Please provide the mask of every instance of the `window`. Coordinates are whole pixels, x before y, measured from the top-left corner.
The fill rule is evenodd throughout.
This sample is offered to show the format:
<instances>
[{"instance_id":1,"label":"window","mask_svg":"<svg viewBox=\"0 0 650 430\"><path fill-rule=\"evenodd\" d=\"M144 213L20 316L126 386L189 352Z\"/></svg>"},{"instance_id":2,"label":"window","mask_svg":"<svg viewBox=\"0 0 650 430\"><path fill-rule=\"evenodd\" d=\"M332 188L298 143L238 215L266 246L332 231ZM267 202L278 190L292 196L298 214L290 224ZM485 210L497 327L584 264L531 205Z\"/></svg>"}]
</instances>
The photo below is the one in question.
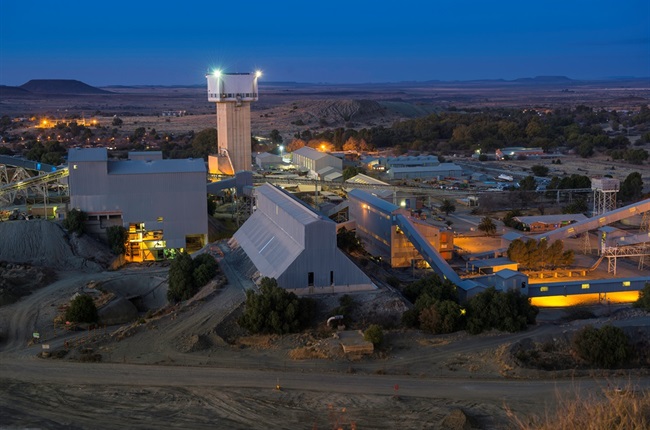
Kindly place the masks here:
<instances>
[{"instance_id":1,"label":"window","mask_svg":"<svg viewBox=\"0 0 650 430\"><path fill-rule=\"evenodd\" d=\"M582 284L581 287L583 289L588 289L590 288L590 284Z\"/></svg>"},{"instance_id":2,"label":"window","mask_svg":"<svg viewBox=\"0 0 650 430\"><path fill-rule=\"evenodd\" d=\"M540 287L540 292L547 292L549 288L548 286L544 286Z\"/></svg>"},{"instance_id":3,"label":"window","mask_svg":"<svg viewBox=\"0 0 650 430\"><path fill-rule=\"evenodd\" d=\"M622 285L624 286L622 287L630 287L631 285L631 281L623 281Z\"/></svg>"},{"instance_id":4,"label":"window","mask_svg":"<svg viewBox=\"0 0 650 430\"><path fill-rule=\"evenodd\" d=\"M334 272L332 271L330 271L330 285L334 285Z\"/></svg>"},{"instance_id":5,"label":"window","mask_svg":"<svg viewBox=\"0 0 650 430\"><path fill-rule=\"evenodd\" d=\"M157 217L157 222L163 222L163 217Z\"/></svg>"},{"instance_id":6,"label":"window","mask_svg":"<svg viewBox=\"0 0 650 430\"><path fill-rule=\"evenodd\" d=\"M314 272L308 272L308 286L314 286Z\"/></svg>"}]
</instances>

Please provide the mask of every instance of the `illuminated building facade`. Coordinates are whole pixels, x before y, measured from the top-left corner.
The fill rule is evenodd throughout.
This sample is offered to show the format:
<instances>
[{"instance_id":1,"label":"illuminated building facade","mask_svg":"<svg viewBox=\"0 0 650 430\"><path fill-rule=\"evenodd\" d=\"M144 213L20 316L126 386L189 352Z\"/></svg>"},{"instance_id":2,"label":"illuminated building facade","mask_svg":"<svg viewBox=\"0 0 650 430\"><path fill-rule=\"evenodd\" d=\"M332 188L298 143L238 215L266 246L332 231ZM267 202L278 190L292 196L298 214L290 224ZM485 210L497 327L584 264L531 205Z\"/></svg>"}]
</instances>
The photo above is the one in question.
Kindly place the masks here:
<instances>
[{"instance_id":1,"label":"illuminated building facade","mask_svg":"<svg viewBox=\"0 0 650 430\"><path fill-rule=\"evenodd\" d=\"M128 261L143 261L164 259L181 250L192 252L202 248L207 242L207 229L206 167L202 159L163 160L161 152L136 153L133 160L109 160L106 148L76 148L68 152L70 203L71 207L87 213L89 231L101 236L106 234L106 228L115 225L125 226L129 234L126 255Z\"/></svg>"}]
</instances>

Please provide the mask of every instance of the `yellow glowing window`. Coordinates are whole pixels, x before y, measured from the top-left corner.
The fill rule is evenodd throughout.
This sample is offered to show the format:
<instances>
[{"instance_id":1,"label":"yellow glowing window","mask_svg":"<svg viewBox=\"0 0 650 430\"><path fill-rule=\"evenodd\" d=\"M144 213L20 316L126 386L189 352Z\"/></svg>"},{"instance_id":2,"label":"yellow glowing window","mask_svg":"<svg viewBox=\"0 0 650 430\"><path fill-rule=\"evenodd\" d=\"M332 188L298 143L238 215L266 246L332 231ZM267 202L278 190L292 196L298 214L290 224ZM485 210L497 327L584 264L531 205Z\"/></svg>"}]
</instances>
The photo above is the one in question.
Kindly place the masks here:
<instances>
[{"instance_id":1,"label":"yellow glowing window","mask_svg":"<svg viewBox=\"0 0 650 430\"><path fill-rule=\"evenodd\" d=\"M547 287L549 286L542 286L541 288L540 286L540 291L543 292L547 292L549 288Z\"/></svg>"},{"instance_id":2,"label":"yellow glowing window","mask_svg":"<svg viewBox=\"0 0 650 430\"><path fill-rule=\"evenodd\" d=\"M583 289L588 289L590 288L590 284L582 284L581 287Z\"/></svg>"},{"instance_id":3,"label":"yellow glowing window","mask_svg":"<svg viewBox=\"0 0 650 430\"><path fill-rule=\"evenodd\" d=\"M157 222L163 222L163 217L157 217Z\"/></svg>"},{"instance_id":4,"label":"yellow glowing window","mask_svg":"<svg viewBox=\"0 0 650 430\"><path fill-rule=\"evenodd\" d=\"M73 167L73 169L77 169L78 167L78 165L74 164Z\"/></svg>"},{"instance_id":5,"label":"yellow glowing window","mask_svg":"<svg viewBox=\"0 0 650 430\"><path fill-rule=\"evenodd\" d=\"M631 281L623 281L622 285L625 287L630 287L631 285Z\"/></svg>"}]
</instances>

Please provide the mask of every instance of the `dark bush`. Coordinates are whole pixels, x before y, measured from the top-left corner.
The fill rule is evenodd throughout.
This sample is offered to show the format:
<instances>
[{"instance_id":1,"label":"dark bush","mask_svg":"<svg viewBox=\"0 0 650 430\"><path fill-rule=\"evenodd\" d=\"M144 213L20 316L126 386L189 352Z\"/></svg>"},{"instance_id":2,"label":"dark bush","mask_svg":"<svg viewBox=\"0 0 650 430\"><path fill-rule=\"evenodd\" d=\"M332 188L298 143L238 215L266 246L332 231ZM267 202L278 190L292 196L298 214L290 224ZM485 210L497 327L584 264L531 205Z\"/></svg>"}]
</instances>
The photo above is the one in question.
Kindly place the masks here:
<instances>
[{"instance_id":1,"label":"dark bush","mask_svg":"<svg viewBox=\"0 0 650 430\"><path fill-rule=\"evenodd\" d=\"M372 324L364 333L364 339L369 342L376 346L382 343L384 337L382 328L376 324Z\"/></svg>"},{"instance_id":2,"label":"dark bush","mask_svg":"<svg viewBox=\"0 0 650 430\"><path fill-rule=\"evenodd\" d=\"M275 279L265 277L261 280L259 294L249 289L246 293L246 302L245 311L238 321L241 326L254 333L270 333L281 334L298 332L308 325L311 321L315 308L313 300L305 298L299 298L293 293L278 286Z\"/></svg>"},{"instance_id":3,"label":"dark bush","mask_svg":"<svg viewBox=\"0 0 650 430\"><path fill-rule=\"evenodd\" d=\"M121 226L111 226L106 229L107 234L108 244L112 252L117 255L123 255L126 251L126 244L128 237L128 233L125 227Z\"/></svg>"},{"instance_id":4,"label":"dark bush","mask_svg":"<svg viewBox=\"0 0 650 430\"><path fill-rule=\"evenodd\" d=\"M188 299L195 295L198 290L209 282L218 272L218 265L212 256L208 254L202 254L198 256L193 260L191 256L185 252L181 252L172 262L169 271L169 284L167 297L170 302L176 302Z\"/></svg>"},{"instance_id":5,"label":"dark bush","mask_svg":"<svg viewBox=\"0 0 650 430\"><path fill-rule=\"evenodd\" d=\"M596 330L593 326L588 326L580 330L575 336L573 340L573 347L578 356L588 363L599 367L610 368L622 365L630 358L631 354L628 338L620 328L608 325Z\"/></svg>"},{"instance_id":6,"label":"dark bush","mask_svg":"<svg viewBox=\"0 0 650 430\"><path fill-rule=\"evenodd\" d=\"M63 227L68 230L69 233L74 233L79 236L83 234L85 230L85 222L87 219L87 215L85 212L75 209L73 209L68 212L66 217L63 221Z\"/></svg>"},{"instance_id":7,"label":"dark bush","mask_svg":"<svg viewBox=\"0 0 650 430\"><path fill-rule=\"evenodd\" d=\"M79 295L73 299L65 314L66 321L85 323L96 323L98 318L96 305L91 297L87 295Z\"/></svg>"},{"instance_id":8,"label":"dark bush","mask_svg":"<svg viewBox=\"0 0 650 430\"><path fill-rule=\"evenodd\" d=\"M528 324L534 324L538 313L538 308L531 305L529 300L526 296L522 296L518 291L513 291L501 292L492 287L471 298L468 304L467 315L467 330L474 335L486 330L495 329L502 331L514 332L526 329Z\"/></svg>"},{"instance_id":9,"label":"dark bush","mask_svg":"<svg viewBox=\"0 0 650 430\"><path fill-rule=\"evenodd\" d=\"M638 300L634 303L634 307L643 309L650 312L650 283L646 283L644 287L640 292Z\"/></svg>"}]
</instances>

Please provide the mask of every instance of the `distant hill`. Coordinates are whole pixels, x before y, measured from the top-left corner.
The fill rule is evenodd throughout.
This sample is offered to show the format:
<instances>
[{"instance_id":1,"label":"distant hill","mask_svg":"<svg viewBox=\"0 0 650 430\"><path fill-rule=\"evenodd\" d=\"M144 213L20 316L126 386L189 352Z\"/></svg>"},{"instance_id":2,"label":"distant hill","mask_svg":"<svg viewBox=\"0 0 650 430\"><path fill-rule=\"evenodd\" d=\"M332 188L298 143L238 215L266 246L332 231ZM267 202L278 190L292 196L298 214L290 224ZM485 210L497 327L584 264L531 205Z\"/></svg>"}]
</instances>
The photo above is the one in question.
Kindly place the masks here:
<instances>
[{"instance_id":1,"label":"distant hill","mask_svg":"<svg viewBox=\"0 0 650 430\"><path fill-rule=\"evenodd\" d=\"M0 85L0 97L21 97L30 95L31 93L23 88L17 87L12 86Z\"/></svg>"},{"instance_id":2,"label":"distant hill","mask_svg":"<svg viewBox=\"0 0 650 430\"><path fill-rule=\"evenodd\" d=\"M537 83L550 83L548 84L557 83L566 83L575 82L574 80L565 76L539 76L531 78L519 78L514 80L514 82Z\"/></svg>"},{"instance_id":3,"label":"distant hill","mask_svg":"<svg viewBox=\"0 0 650 430\"><path fill-rule=\"evenodd\" d=\"M31 80L19 87L32 93L41 94L63 94L72 95L95 94L111 94L111 92L94 87L77 80L49 79L45 79L43 80Z\"/></svg>"}]
</instances>

